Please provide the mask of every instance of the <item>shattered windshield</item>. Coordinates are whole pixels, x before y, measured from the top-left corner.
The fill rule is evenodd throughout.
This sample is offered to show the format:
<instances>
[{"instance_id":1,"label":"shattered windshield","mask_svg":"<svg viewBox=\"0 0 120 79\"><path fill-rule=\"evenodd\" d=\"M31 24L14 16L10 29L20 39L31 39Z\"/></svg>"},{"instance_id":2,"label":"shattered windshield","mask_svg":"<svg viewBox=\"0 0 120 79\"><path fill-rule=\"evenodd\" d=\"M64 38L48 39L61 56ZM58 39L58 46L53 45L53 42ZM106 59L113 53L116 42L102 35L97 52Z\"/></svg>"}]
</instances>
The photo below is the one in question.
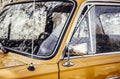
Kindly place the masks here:
<instances>
[{"instance_id":1,"label":"shattered windshield","mask_svg":"<svg viewBox=\"0 0 120 79\"><path fill-rule=\"evenodd\" d=\"M11 4L5 7L3 11L1 12L0 21L0 43L7 49L15 51L29 54L33 51L34 54L34 55L41 56L48 56L52 54L53 52L53 51L58 43L58 39L60 38L60 35L70 15L73 8L73 3L69 1L64 2L60 1L55 1L41 2L35 1L35 3L33 2L24 2L15 4ZM33 50L31 49L33 48Z\"/></svg>"}]
</instances>

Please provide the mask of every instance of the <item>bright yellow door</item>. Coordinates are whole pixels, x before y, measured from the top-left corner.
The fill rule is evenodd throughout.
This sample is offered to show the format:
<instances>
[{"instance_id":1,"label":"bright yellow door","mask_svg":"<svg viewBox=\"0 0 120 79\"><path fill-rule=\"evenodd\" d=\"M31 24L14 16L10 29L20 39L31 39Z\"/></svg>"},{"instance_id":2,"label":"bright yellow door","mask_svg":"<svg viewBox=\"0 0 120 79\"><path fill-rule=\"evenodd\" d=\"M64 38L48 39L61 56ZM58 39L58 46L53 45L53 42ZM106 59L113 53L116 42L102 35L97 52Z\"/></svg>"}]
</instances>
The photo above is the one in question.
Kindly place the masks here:
<instances>
[{"instance_id":1,"label":"bright yellow door","mask_svg":"<svg viewBox=\"0 0 120 79\"><path fill-rule=\"evenodd\" d=\"M70 67L64 67L63 65L66 60L61 60L59 66L60 64L60 76L61 78L59 79L104 79L113 77L120 76L120 54L115 54L111 55L106 55L98 56L78 57L70 59L71 62L75 64L74 65Z\"/></svg>"},{"instance_id":2,"label":"bright yellow door","mask_svg":"<svg viewBox=\"0 0 120 79\"><path fill-rule=\"evenodd\" d=\"M102 2L98 4L93 5L95 6L90 6L90 5L87 7L93 7L91 8L85 8L90 10L85 14L82 15L84 15L82 20L78 20L78 24L76 24L77 29L74 30L73 35L71 35L71 40L70 42L72 46L72 51L76 53L76 56L75 55L71 56L70 61L75 64L74 65L69 67L64 67L63 64L64 64L66 60L60 60L59 67L60 65L60 79L103 79L115 77L118 79L117 77L120 76L120 23L119 25L120 17L120 6L116 5L115 3L111 5L109 3L107 6L102 4L104 3ZM81 56L79 55L83 55L84 56ZM107 4L106 2L105 4ZM99 6L100 5L102 6ZM81 19L81 16L80 17Z\"/></svg>"},{"instance_id":3,"label":"bright yellow door","mask_svg":"<svg viewBox=\"0 0 120 79\"><path fill-rule=\"evenodd\" d=\"M29 70L30 73L26 73L29 74L29 76L21 79L58 79L58 65L56 64L47 64L45 65L36 65L36 67L35 71L31 72L33 71L30 72Z\"/></svg>"}]
</instances>

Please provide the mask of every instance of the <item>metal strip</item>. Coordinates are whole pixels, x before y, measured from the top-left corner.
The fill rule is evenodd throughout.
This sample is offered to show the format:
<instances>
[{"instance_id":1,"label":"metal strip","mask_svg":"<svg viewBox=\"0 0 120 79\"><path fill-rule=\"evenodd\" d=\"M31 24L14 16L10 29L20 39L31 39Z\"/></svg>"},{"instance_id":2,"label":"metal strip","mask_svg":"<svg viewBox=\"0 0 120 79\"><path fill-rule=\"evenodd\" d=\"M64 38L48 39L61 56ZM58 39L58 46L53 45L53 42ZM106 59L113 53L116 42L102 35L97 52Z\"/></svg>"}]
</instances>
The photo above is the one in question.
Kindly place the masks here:
<instances>
[{"instance_id":1,"label":"metal strip","mask_svg":"<svg viewBox=\"0 0 120 79\"><path fill-rule=\"evenodd\" d=\"M105 78L108 79L116 79L120 78L120 76L114 76L116 77Z\"/></svg>"}]
</instances>

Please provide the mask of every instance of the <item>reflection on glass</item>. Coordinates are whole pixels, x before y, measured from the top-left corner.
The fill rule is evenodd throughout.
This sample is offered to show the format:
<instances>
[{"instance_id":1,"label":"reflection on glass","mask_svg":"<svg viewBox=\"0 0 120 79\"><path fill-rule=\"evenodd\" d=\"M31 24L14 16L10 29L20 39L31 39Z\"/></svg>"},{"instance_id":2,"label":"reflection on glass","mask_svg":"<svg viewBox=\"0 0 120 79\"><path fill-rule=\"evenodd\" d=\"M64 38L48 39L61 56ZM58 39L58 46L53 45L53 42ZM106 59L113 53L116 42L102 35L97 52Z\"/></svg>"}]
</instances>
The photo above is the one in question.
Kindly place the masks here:
<instances>
[{"instance_id":1,"label":"reflection on glass","mask_svg":"<svg viewBox=\"0 0 120 79\"><path fill-rule=\"evenodd\" d=\"M71 40L71 42L73 45L73 51L70 52L71 56L73 55L74 56L78 55L76 56L80 55L79 56L88 54L90 46L90 39L89 35L88 22L86 17L84 17L84 19L81 23L81 24L77 29L74 34Z\"/></svg>"},{"instance_id":2,"label":"reflection on glass","mask_svg":"<svg viewBox=\"0 0 120 79\"><path fill-rule=\"evenodd\" d=\"M31 2L27 3L13 4L5 7L3 12L0 15L1 15L0 20L0 43L1 43L6 47L21 51L31 53L32 41L33 38L34 40L34 54L38 55L39 56L47 56L51 55L56 45L61 32L72 10L73 6L74 5L70 2L51 1L47 2L35 2L35 9L34 7L34 3Z\"/></svg>"},{"instance_id":3,"label":"reflection on glass","mask_svg":"<svg viewBox=\"0 0 120 79\"><path fill-rule=\"evenodd\" d=\"M98 28L103 30L102 31L101 33L97 31L97 51L98 53L111 52L120 51L120 7L118 6L96 6L96 12L98 16L97 18L99 18L99 20L101 23L102 24L98 26L101 26Z\"/></svg>"}]
</instances>

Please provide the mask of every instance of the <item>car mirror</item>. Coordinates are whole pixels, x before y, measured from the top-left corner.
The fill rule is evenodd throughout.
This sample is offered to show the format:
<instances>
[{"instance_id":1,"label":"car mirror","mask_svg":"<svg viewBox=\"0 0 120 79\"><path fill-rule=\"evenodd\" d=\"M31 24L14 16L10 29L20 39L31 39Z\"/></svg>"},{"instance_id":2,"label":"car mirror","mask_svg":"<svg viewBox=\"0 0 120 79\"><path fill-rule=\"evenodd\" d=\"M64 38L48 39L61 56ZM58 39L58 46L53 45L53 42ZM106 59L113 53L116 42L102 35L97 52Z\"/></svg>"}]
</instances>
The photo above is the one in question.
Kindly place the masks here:
<instances>
[{"instance_id":1,"label":"car mirror","mask_svg":"<svg viewBox=\"0 0 120 79\"><path fill-rule=\"evenodd\" d=\"M67 46L68 52L66 53L67 55L67 62L66 60L63 64L64 67L69 67L74 65L75 64L71 62L70 59L70 53L72 50L72 44L68 44Z\"/></svg>"},{"instance_id":2,"label":"car mirror","mask_svg":"<svg viewBox=\"0 0 120 79\"><path fill-rule=\"evenodd\" d=\"M88 50L87 47L87 43L81 43L83 44L79 44L73 45L75 44L69 44L67 48L68 48L67 59L67 61L62 65L65 67L69 67L74 65L75 64L71 62L70 59L70 55L80 55L78 56L82 55L80 56L85 55L86 55Z\"/></svg>"}]
</instances>

